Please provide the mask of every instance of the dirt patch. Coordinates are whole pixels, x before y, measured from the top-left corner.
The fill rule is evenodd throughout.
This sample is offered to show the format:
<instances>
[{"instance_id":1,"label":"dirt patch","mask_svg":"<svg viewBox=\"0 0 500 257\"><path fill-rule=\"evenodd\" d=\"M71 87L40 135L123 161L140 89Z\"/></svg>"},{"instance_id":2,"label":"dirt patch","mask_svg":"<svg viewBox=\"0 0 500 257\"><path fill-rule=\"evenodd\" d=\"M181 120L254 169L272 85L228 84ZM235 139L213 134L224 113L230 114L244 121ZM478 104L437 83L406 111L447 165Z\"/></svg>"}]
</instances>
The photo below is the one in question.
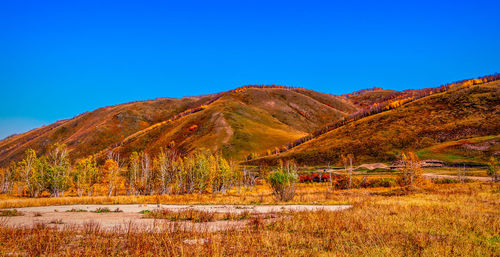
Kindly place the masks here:
<instances>
[{"instance_id":1,"label":"dirt patch","mask_svg":"<svg viewBox=\"0 0 500 257\"><path fill-rule=\"evenodd\" d=\"M319 210L334 211L341 211L351 207L348 205L173 205L141 204L139 205L73 205L33 207L17 208L18 211L24 214L23 216L7 217L3 218L3 224L10 226L23 227L29 227L39 224L59 228L66 226L75 226L84 228L90 226L97 226L101 229L110 230L119 230L131 226L148 230L175 229L183 229L199 231L217 231L238 228L246 225L251 220L219 220L211 222L207 222L195 223L187 221L173 221L162 219L154 219L146 218L145 212L157 210L183 211L190 210L223 213L249 213L256 217L265 218L267 214L274 214L289 211L315 211ZM95 212L106 208L112 212Z\"/></svg>"},{"instance_id":2,"label":"dirt patch","mask_svg":"<svg viewBox=\"0 0 500 257\"><path fill-rule=\"evenodd\" d=\"M373 163L369 164L363 164L357 167L357 169L362 168L368 169L371 170L379 168L382 169L390 169L388 168L390 167L383 163Z\"/></svg>"},{"instance_id":3,"label":"dirt patch","mask_svg":"<svg viewBox=\"0 0 500 257\"><path fill-rule=\"evenodd\" d=\"M433 178L438 179L446 178L451 179L459 179L458 176L450 175L441 175L430 173L424 173L423 176L424 178L433 179ZM468 176L467 176L464 176L461 178L469 180L482 181L489 181L493 180L489 177Z\"/></svg>"},{"instance_id":4,"label":"dirt patch","mask_svg":"<svg viewBox=\"0 0 500 257\"><path fill-rule=\"evenodd\" d=\"M489 150L491 146L497 145L500 142L497 140L493 140L493 141L477 143L466 143L461 145L461 147L468 150L485 151Z\"/></svg>"},{"instance_id":5,"label":"dirt patch","mask_svg":"<svg viewBox=\"0 0 500 257\"><path fill-rule=\"evenodd\" d=\"M215 127L215 134L217 135L221 133L222 133L226 134L222 140L222 144L225 144L229 142L229 141L232 137L234 133L233 129L232 128L227 122L223 114L224 113L217 112L219 113L215 113L212 117L213 120L214 118Z\"/></svg>"}]
</instances>

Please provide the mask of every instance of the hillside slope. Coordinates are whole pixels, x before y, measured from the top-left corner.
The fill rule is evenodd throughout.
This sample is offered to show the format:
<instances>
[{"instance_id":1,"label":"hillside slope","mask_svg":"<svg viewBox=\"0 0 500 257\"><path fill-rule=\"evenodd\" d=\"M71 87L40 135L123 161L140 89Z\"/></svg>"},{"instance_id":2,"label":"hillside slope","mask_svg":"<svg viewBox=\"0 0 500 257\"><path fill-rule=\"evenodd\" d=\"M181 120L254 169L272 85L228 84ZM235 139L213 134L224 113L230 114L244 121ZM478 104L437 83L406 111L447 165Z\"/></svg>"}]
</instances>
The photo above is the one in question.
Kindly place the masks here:
<instances>
[{"instance_id":1,"label":"hillside slope","mask_svg":"<svg viewBox=\"0 0 500 257\"><path fill-rule=\"evenodd\" d=\"M213 151L221 151L225 156L240 159L244 159L248 154L275 147L304 136L332 121L343 117L356 110L355 106L335 96L319 93L305 89L263 88L243 88L225 94L202 110L172 122L159 125L136 137L125 142L113 149L127 156L132 151L140 151L155 152L172 142L182 153L188 153L200 148L207 148Z\"/></svg>"},{"instance_id":2,"label":"hillside slope","mask_svg":"<svg viewBox=\"0 0 500 257\"><path fill-rule=\"evenodd\" d=\"M50 145L57 143L67 144L72 160L92 154L104 154L110 149L127 156L133 151L145 151L153 153L172 144L184 154L203 148L220 151L227 156L242 159L250 153L277 146L304 136L326 124L356 111L358 107L340 97L299 88L290 88L278 86L249 86L213 95L175 99L164 98L105 107L45 126L19 135L15 135L0 141L0 166L5 166L11 161L19 161L26 149L33 148L40 154L44 154Z\"/></svg>"},{"instance_id":3,"label":"hillside slope","mask_svg":"<svg viewBox=\"0 0 500 257\"><path fill-rule=\"evenodd\" d=\"M479 85L459 87L443 93L431 95L409 103L398 108L366 117L347 124L319 136L309 141L295 147L286 152L258 159L251 163L269 162L274 164L277 159L293 158L303 164L322 164L338 162L341 154L346 153L354 153L357 162L384 161L393 161L401 150L409 150L422 149L445 142L490 135L498 135L500 131L500 81L495 81Z\"/></svg>"},{"instance_id":4,"label":"hillside slope","mask_svg":"<svg viewBox=\"0 0 500 257\"><path fill-rule=\"evenodd\" d=\"M59 121L49 125L38 128L22 134L12 136L0 141L0 166L4 166L11 161L17 161L22 158L25 150L29 148L35 149L40 154L44 154L47 150L49 146L55 143L64 143L69 147L71 158L77 158L101 151L110 145L118 142L130 135L162 120L168 119L178 113L201 105L213 96L205 96L203 97L187 97L180 99L172 99L164 98L146 101L135 102L105 107L89 112L81 114L73 118Z\"/></svg>"},{"instance_id":5,"label":"hillside slope","mask_svg":"<svg viewBox=\"0 0 500 257\"><path fill-rule=\"evenodd\" d=\"M449 141L431 146L426 148L420 149L416 154L422 159L439 159L448 163L479 163L488 161L490 156L500 156L500 134L469 138L453 141Z\"/></svg>"}]
</instances>

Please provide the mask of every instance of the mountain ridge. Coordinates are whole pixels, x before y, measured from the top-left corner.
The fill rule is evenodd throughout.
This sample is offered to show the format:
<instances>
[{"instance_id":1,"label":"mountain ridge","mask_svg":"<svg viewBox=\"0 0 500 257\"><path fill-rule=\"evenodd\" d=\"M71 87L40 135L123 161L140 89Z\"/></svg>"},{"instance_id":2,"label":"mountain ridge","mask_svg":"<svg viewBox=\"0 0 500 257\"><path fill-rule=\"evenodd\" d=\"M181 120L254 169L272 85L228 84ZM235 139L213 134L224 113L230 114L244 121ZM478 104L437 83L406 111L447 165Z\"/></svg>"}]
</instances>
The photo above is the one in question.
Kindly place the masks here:
<instances>
[{"instance_id":1,"label":"mountain ridge","mask_svg":"<svg viewBox=\"0 0 500 257\"><path fill-rule=\"evenodd\" d=\"M465 85L472 86L498 80L500 75L495 74L487 76L451 83L436 88L412 89L400 91L370 88L343 95L333 95L298 87L288 87L276 85L249 85L214 94L177 98L162 97L149 100L132 102L103 107L20 134L0 140L0 166L19 160L26 149L33 148L42 156L52 143L67 143L72 158L77 159L93 154L103 156L110 150L126 156L135 151L157 152L166 147L176 147L183 155L204 148L220 152L227 157L242 160L246 160L267 155L285 152L306 142L338 128L336 124L345 124L368 117L383 111L387 111L439 92L444 89Z\"/></svg>"}]
</instances>

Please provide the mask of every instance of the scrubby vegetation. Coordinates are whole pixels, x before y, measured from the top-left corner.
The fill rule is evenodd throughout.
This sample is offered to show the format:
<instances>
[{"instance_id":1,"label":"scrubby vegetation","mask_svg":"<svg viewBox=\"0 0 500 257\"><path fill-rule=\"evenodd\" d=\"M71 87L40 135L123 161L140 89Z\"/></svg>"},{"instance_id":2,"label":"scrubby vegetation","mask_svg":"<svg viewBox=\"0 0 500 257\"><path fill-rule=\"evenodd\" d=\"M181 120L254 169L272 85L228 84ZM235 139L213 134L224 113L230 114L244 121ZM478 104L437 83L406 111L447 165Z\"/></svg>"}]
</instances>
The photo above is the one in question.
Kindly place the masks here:
<instances>
[{"instance_id":1,"label":"scrubby vegetation","mask_svg":"<svg viewBox=\"0 0 500 257\"><path fill-rule=\"evenodd\" d=\"M491 157L488 163L488 167L487 172L489 176L491 176L493 181L499 181L500 179L498 172L498 167L497 161L495 157Z\"/></svg>"},{"instance_id":2,"label":"scrubby vegetation","mask_svg":"<svg viewBox=\"0 0 500 257\"><path fill-rule=\"evenodd\" d=\"M183 221L204 222L210 222L216 220L215 215L217 214L214 212L195 210L176 211L172 211L165 209L160 210L154 210L150 212L146 213L145 217L149 218L160 219L167 219L171 221Z\"/></svg>"},{"instance_id":3,"label":"scrubby vegetation","mask_svg":"<svg viewBox=\"0 0 500 257\"><path fill-rule=\"evenodd\" d=\"M165 209L158 209L153 211L143 212L145 218L162 219L166 219L172 221L181 221L204 222L208 222L224 220L226 221L231 220L243 220L248 219L252 216L249 212L233 213L231 212L221 213L210 211L206 211L190 209L186 210L176 211L172 211Z\"/></svg>"},{"instance_id":4,"label":"scrubby vegetation","mask_svg":"<svg viewBox=\"0 0 500 257\"><path fill-rule=\"evenodd\" d=\"M65 211L68 212L88 212L88 211L84 209L80 209L72 208L72 209Z\"/></svg>"},{"instance_id":5,"label":"scrubby vegetation","mask_svg":"<svg viewBox=\"0 0 500 257\"><path fill-rule=\"evenodd\" d=\"M9 217L14 216L22 216L23 214L23 213L18 211L15 209L11 210L0 210L0 216L5 216Z\"/></svg>"},{"instance_id":6,"label":"scrubby vegetation","mask_svg":"<svg viewBox=\"0 0 500 257\"><path fill-rule=\"evenodd\" d=\"M292 200L296 193L296 189L295 184L298 178L296 165L292 162L288 162L284 165L282 164L278 166L278 168L270 174L268 179L269 183L272 187L273 193L278 200L283 201L288 201Z\"/></svg>"},{"instance_id":7,"label":"scrubby vegetation","mask_svg":"<svg viewBox=\"0 0 500 257\"><path fill-rule=\"evenodd\" d=\"M403 256L495 256L499 254L500 245L498 238L500 229L499 210L498 185L483 184L477 183L422 186L419 190L397 196L380 194L376 191L350 190L329 196L336 201L353 203L354 208L341 212L298 212L288 214L288 218L265 222L258 218L250 218L247 227L216 232L204 231L195 232L167 227L163 233L153 233L144 228L136 227L130 224L121 229L111 231L105 230L95 223L90 223L80 230L68 225L58 229L43 225L39 225L28 228L16 228L0 226L0 254L37 256L44 255L76 256L151 255L176 255L201 256L222 255L273 256L306 255L377 256L382 255ZM325 201L325 195L320 191L308 194L308 201Z\"/></svg>"},{"instance_id":8,"label":"scrubby vegetation","mask_svg":"<svg viewBox=\"0 0 500 257\"><path fill-rule=\"evenodd\" d=\"M97 209L92 212L97 213L104 213L117 212L121 212L123 211L118 208L117 208L113 210L110 209L106 207L98 207ZM79 212L78 210L77 212Z\"/></svg>"},{"instance_id":9,"label":"scrubby vegetation","mask_svg":"<svg viewBox=\"0 0 500 257\"><path fill-rule=\"evenodd\" d=\"M458 180L460 179L446 178L434 178L430 180L435 184L449 184L464 183L468 183L473 182L472 180L468 179Z\"/></svg>"}]
</instances>

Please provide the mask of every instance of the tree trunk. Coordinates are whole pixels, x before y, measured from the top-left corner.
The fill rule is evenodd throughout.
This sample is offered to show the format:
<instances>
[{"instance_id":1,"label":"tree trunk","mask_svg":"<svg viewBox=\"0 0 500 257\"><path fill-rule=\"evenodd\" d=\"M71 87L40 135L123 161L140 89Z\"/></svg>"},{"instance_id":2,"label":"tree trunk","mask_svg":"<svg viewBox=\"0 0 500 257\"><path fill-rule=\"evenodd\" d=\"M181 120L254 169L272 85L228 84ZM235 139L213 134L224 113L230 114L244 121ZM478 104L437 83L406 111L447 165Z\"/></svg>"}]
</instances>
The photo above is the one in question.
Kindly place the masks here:
<instances>
[{"instance_id":1,"label":"tree trunk","mask_svg":"<svg viewBox=\"0 0 500 257\"><path fill-rule=\"evenodd\" d=\"M350 159L350 163L349 178L349 188L353 187L352 186L352 159L350 156L349 161Z\"/></svg>"}]
</instances>

